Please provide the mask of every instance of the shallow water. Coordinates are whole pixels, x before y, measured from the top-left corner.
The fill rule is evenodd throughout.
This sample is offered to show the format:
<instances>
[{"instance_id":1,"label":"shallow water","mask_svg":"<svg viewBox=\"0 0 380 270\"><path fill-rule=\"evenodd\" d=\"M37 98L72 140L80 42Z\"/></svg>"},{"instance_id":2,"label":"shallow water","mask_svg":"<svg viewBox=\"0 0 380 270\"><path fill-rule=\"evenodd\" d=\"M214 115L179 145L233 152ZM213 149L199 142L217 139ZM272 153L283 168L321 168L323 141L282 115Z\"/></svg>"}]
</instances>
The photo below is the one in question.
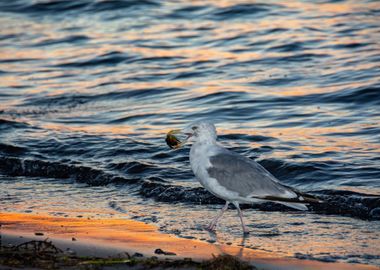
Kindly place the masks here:
<instances>
[{"instance_id":1,"label":"shallow water","mask_svg":"<svg viewBox=\"0 0 380 270\"><path fill-rule=\"evenodd\" d=\"M46 1L18 0L0 2L0 208L9 211L42 211L72 215L82 212L111 213L156 223L163 231L210 240L210 236L193 224L200 216L205 224L221 205L219 201L200 189L189 168L188 155L189 147L174 151L169 149L164 142L166 131L183 126L192 121L208 118L216 123L222 144L261 163L284 183L323 197L332 204L322 209L314 207L312 213L282 212L272 204L260 209L245 209L247 220L254 232L244 245L300 257L379 264L379 253L373 248L379 245L380 193L380 111L380 24L378 20L380 6L378 1L292 1L288 2L208 1ZM219 241L240 244L240 230L233 210L219 228ZM302 240L308 245L295 244ZM281 212L261 211L277 209Z\"/></svg>"}]
</instances>

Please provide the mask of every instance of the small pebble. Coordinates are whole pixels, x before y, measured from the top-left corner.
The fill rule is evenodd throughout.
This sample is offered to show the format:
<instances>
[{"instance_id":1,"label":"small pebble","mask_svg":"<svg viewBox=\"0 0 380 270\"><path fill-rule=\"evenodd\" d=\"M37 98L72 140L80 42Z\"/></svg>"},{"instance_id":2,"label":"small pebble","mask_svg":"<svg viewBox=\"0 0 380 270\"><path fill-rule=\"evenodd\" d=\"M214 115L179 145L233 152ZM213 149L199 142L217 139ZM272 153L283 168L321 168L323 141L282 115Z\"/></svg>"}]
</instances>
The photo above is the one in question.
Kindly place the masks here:
<instances>
[{"instance_id":1,"label":"small pebble","mask_svg":"<svg viewBox=\"0 0 380 270\"><path fill-rule=\"evenodd\" d=\"M154 251L155 254L164 255L170 255L168 256L176 255L176 253L172 252L163 251L163 250L159 248Z\"/></svg>"},{"instance_id":2,"label":"small pebble","mask_svg":"<svg viewBox=\"0 0 380 270\"><path fill-rule=\"evenodd\" d=\"M162 254L165 252L161 249L157 249L153 252L156 254Z\"/></svg>"},{"instance_id":3,"label":"small pebble","mask_svg":"<svg viewBox=\"0 0 380 270\"><path fill-rule=\"evenodd\" d=\"M143 254L139 253L135 252L137 253L133 253L135 254L131 257L143 257Z\"/></svg>"},{"instance_id":4,"label":"small pebble","mask_svg":"<svg viewBox=\"0 0 380 270\"><path fill-rule=\"evenodd\" d=\"M196 237L192 236L181 236L181 238L190 239L196 239Z\"/></svg>"}]
</instances>

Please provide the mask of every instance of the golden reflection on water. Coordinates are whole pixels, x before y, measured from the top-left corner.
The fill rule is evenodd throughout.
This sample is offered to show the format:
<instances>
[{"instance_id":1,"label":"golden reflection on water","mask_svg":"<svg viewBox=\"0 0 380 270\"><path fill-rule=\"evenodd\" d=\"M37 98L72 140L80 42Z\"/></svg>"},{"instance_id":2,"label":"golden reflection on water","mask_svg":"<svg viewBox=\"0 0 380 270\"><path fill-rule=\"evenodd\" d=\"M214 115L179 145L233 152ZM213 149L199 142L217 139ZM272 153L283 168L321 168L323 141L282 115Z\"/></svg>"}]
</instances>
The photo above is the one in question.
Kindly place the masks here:
<instances>
[{"instance_id":1,"label":"golden reflection on water","mask_svg":"<svg viewBox=\"0 0 380 270\"><path fill-rule=\"evenodd\" d=\"M185 57L179 63L216 60L224 64L258 60L268 57L276 57L285 55L281 53L248 51L233 52L213 47L201 46L186 48L178 48L164 49L141 47L112 42L96 46L54 48L54 50L42 50L38 48L30 48L26 51L11 47L3 48L0 57L2 59L10 56L20 59L30 58L35 59L56 59L52 64L59 62L66 58L69 62L74 52L84 58L89 58L115 51L136 53L144 57ZM243 22L224 23L222 27L217 27L209 31L213 39L223 39L270 28L276 26L288 29L299 29L305 26L303 20L280 17L274 18L262 18L254 22ZM310 12L317 8L324 12L339 13L353 12L356 8L355 2L325 3L316 5L312 3L293 1L280 4L290 9L302 10L306 12ZM130 31L125 36L126 40L153 39L167 39L175 37L179 34L172 30L173 25L168 23L161 23L140 31ZM68 86L78 92L82 92L103 82L107 82L110 78L105 77L97 80L75 82L53 83L46 85L42 84L39 88L43 91ZM301 88L287 89L282 86L280 90L272 89L279 95L300 95L308 93L317 93L335 91L333 87L326 89L321 88L305 89L304 93ZM60 39L59 31L51 31L51 24L39 24L31 22L31 26L34 31L43 32L45 36L44 39ZM209 94L211 89L218 91L217 85L223 85L227 82L221 78L215 78L214 81L207 80L209 84L215 87L208 86L195 90ZM273 38L278 40L283 39L296 40L298 34L305 38L303 34L286 31L274 33ZM9 87L17 86L21 84L19 76L14 75L5 75L2 83ZM335 50L312 49L312 53L326 53L333 54L335 58L341 58L345 56L343 51ZM220 7L225 7L236 5L236 1L207 1L207 3ZM98 31L89 35L100 40L108 40L112 34L102 31ZM327 29L335 23L331 18L321 18L318 26ZM333 44L340 44L353 41L351 37L343 37L338 40L328 40ZM182 82L165 81L146 83L167 86L180 84ZM375 63L359 63L360 68L373 68ZM14 70L20 68L19 64L9 62L8 67ZM246 88L250 91L255 91L248 87L240 84L237 88ZM193 5L205 4L204 1L194 1ZM239 83L239 80L231 80L226 83L234 84ZM178 68L169 72L180 73L182 69ZM33 75L35 79L39 77L38 73ZM191 26L185 24L187 29L191 29ZM24 24L12 27L24 27ZM369 3L370 6L375 6L375 3ZM364 40L355 40L356 43ZM34 94L39 89L34 89ZM261 39L259 35L256 41ZM272 71L264 71L270 74ZM193 83L187 81L187 85ZM140 84L143 88L143 83L137 82ZM44 79L45 74L40 77Z\"/></svg>"}]
</instances>

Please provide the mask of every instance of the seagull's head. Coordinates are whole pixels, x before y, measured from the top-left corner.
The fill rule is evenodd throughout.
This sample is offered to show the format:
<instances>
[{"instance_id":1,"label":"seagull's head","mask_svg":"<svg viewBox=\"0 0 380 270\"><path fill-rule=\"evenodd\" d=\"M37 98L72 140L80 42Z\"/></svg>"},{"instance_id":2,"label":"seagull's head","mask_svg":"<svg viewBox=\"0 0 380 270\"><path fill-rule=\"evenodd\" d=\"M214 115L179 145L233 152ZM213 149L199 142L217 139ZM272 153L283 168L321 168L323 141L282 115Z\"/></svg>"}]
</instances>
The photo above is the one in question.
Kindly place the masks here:
<instances>
[{"instance_id":1,"label":"seagull's head","mask_svg":"<svg viewBox=\"0 0 380 270\"><path fill-rule=\"evenodd\" d=\"M181 147L187 142L196 142L213 143L216 141L217 135L215 126L211 123L206 121L201 121L199 122L195 122L189 125L182 129L174 130L170 131L167 135L166 141L169 147L176 149Z\"/></svg>"}]
</instances>

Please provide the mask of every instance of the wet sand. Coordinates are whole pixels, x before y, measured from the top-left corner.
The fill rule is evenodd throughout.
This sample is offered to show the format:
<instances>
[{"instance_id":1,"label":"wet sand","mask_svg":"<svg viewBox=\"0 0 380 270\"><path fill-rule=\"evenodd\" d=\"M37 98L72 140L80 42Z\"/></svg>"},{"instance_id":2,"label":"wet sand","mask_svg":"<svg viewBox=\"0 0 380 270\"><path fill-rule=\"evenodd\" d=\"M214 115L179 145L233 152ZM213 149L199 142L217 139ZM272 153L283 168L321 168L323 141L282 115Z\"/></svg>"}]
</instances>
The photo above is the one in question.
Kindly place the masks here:
<instances>
[{"instance_id":1,"label":"wet sand","mask_svg":"<svg viewBox=\"0 0 380 270\"><path fill-rule=\"evenodd\" d=\"M241 247L209 243L191 239L185 239L166 234L160 233L155 226L136 221L124 219L99 219L54 217L46 215L41 215L17 213L0 213L1 233L1 242L3 246L20 244L32 240L44 240L48 238L56 246L62 250L71 252L79 256L89 256L105 258L116 257L126 253L131 254L140 253L147 257L156 256L160 259L177 259L190 258L196 261L201 261L213 258L213 255L228 254L235 256L261 269L370 269L379 269L378 267L356 264L332 263L304 260L279 256L273 253L259 251ZM161 255L155 253L156 249L160 249L166 252L171 252L177 255Z\"/></svg>"}]
</instances>

